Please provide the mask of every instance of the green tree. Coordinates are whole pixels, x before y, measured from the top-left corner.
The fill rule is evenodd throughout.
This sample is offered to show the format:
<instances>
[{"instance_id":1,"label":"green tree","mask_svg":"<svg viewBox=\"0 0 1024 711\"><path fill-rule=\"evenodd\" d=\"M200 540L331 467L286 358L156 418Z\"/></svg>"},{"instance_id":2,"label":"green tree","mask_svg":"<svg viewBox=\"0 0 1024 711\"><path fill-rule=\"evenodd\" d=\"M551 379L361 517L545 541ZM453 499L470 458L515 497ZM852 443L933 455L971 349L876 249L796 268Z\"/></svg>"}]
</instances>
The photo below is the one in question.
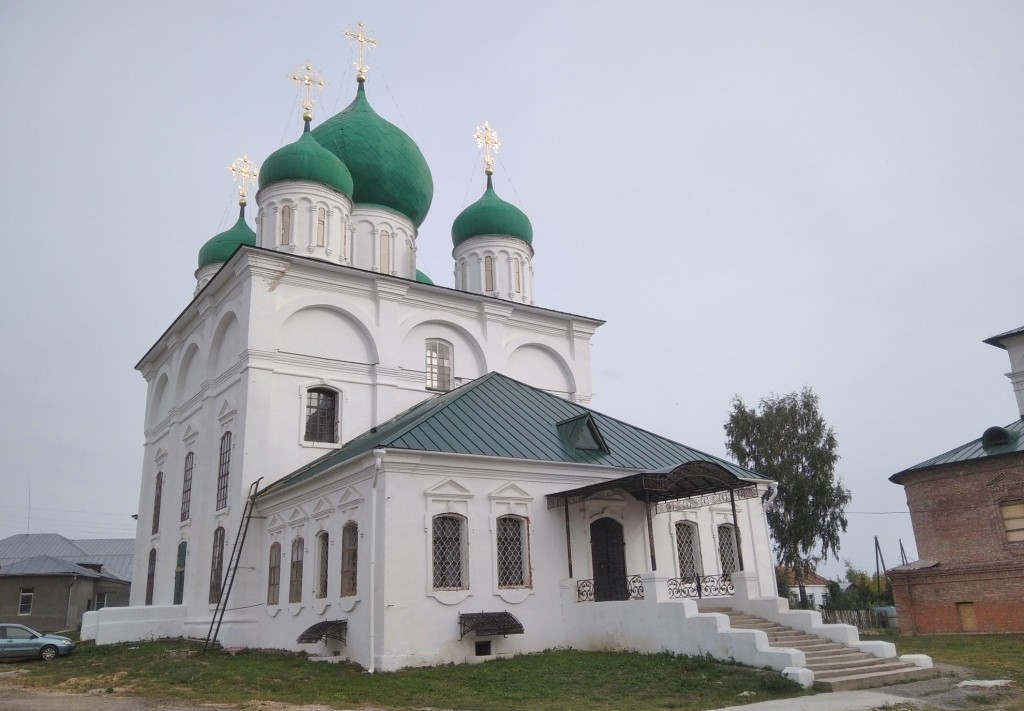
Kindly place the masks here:
<instances>
[{"instance_id":1,"label":"green tree","mask_svg":"<svg viewBox=\"0 0 1024 711\"><path fill-rule=\"evenodd\" d=\"M834 473L838 444L834 432L818 411L819 398L810 387L805 387L799 392L763 398L757 408L748 408L737 395L731 402L732 408L725 426L727 451L741 465L777 481L777 494L766 504L766 513L779 564L791 568L800 594L801 606L806 607L808 602L804 583L806 576L831 555L838 557L839 535L848 528L844 511L852 496Z\"/></svg>"},{"instance_id":2,"label":"green tree","mask_svg":"<svg viewBox=\"0 0 1024 711\"><path fill-rule=\"evenodd\" d=\"M860 608L865 609L881 606L894 605L893 596L890 583L887 576L870 573L854 568L850 561L846 560L846 580L851 583L852 587L848 589L848 593L855 589L860 592Z\"/></svg>"}]
</instances>

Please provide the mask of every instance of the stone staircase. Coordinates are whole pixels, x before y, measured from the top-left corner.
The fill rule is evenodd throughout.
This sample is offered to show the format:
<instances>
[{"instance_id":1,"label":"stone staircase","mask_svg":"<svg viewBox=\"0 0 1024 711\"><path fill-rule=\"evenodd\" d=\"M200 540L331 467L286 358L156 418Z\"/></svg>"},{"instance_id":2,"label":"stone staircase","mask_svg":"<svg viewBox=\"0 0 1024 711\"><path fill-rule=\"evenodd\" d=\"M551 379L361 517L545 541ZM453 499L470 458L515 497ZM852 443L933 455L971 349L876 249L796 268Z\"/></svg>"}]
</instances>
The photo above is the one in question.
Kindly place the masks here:
<instances>
[{"instance_id":1,"label":"stone staircase","mask_svg":"<svg viewBox=\"0 0 1024 711\"><path fill-rule=\"evenodd\" d=\"M765 632L772 647L799 649L805 653L806 667L814 673L814 688L825 691L855 690L908 682L938 676L937 671L901 661L897 658L881 658L870 655L853 648L764 619L732 610L719 609L714 611L728 614L732 629L760 630Z\"/></svg>"}]
</instances>

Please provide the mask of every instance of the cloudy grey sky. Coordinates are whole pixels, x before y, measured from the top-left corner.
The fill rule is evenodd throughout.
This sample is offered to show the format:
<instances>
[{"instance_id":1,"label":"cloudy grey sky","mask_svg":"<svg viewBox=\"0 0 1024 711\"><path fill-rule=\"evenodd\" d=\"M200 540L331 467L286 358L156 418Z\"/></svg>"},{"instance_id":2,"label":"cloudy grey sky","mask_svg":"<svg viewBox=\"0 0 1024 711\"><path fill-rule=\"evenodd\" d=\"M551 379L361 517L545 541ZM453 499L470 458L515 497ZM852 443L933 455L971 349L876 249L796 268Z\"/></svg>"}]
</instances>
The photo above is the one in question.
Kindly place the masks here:
<instances>
[{"instance_id":1,"label":"cloudy grey sky","mask_svg":"<svg viewBox=\"0 0 1024 711\"><path fill-rule=\"evenodd\" d=\"M435 200L419 236L420 267L441 284L452 285L450 223L484 188L472 130L488 119L503 141L495 178L499 194L522 207L534 223L538 305L608 319L593 341L596 409L712 453L724 454L723 424L734 394L753 404L764 395L813 386L840 441L839 473L854 494L841 556L873 569L872 535L879 534L889 566L897 562L899 538L916 557L902 490L886 477L1017 418L1005 354L980 340L1024 323L1019 298L1024 202L1024 4L1017 2L606 2L197 2L7 0L0 7L0 232L3 236L0 399L0 534L52 531L75 537L132 536L141 462L144 382L132 367L191 298L198 247L234 220L236 198L226 166L242 152L259 161L300 132L299 106L287 74L307 59L323 70L329 83L316 110L318 122L346 106L354 93L353 50L341 33L362 19L380 42L370 58L369 97L376 110L415 138L434 172Z\"/></svg>"}]
</instances>

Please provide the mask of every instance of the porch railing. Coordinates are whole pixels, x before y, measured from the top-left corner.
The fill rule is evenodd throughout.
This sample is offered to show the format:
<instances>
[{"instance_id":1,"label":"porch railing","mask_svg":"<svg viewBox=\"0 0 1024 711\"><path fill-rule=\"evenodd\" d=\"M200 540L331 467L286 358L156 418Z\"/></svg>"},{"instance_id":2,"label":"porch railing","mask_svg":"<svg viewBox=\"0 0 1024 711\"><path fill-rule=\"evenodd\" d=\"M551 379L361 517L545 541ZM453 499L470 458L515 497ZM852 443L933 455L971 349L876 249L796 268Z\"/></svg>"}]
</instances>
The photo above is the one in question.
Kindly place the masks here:
<instances>
[{"instance_id":1,"label":"porch railing","mask_svg":"<svg viewBox=\"0 0 1024 711\"><path fill-rule=\"evenodd\" d=\"M735 594L735 588L730 575L695 576L686 578L675 578L667 580L668 590L669 599L727 596Z\"/></svg>"},{"instance_id":2,"label":"porch railing","mask_svg":"<svg viewBox=\"0 0 1024 711\"><path fill-rule=\"evenodd\" d=\"M642 580L639 575L626 576L626 590L628 597L622 599L640 600L644 599L644 589ZM577 598L578 602L591 602L595 601L595 589L594 580L590 579L577 581Z\"/></svg>"}]
</instances>

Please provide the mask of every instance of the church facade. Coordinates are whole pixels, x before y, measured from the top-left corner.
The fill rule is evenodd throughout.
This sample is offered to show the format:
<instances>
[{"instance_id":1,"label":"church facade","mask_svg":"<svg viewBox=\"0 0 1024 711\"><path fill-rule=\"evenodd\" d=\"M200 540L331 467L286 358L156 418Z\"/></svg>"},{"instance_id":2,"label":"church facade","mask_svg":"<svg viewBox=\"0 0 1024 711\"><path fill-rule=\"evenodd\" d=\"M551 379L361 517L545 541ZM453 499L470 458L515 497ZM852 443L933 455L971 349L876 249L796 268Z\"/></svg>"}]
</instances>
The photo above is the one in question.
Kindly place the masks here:
<instances>
[{"instance_id":1,"label":"church facade","mask_svg":"<svg viewBox=\"0 0 1024 711\"><path fill-rule=\"evenodd\" d=\"M301 138L270 155L260 168L254 231L245 220L246 190L237 223L200 249L195 296L136 366L147 382L145 438L131 605L86 615L82 636L103 643L152 637L216 637L223 645L301 649L323 659L350 659L372 670L473 660L562 646L704 653L783 669L795 660L739 632L726 639L704 606L775 596L774 566L761 498L771 495L772 482L751 471L591 410L590 340L603 321L537 306L534 285L532 224L523 212L497 196L488 157L485 193L452 222L454 288L438 286L416 269L419 229L434 193L429 167L413 140L372 110L362 74L352 104L314 129L309 114ZM256 172L239 164L242 178Z\"/></svg>"}]
</instances>

